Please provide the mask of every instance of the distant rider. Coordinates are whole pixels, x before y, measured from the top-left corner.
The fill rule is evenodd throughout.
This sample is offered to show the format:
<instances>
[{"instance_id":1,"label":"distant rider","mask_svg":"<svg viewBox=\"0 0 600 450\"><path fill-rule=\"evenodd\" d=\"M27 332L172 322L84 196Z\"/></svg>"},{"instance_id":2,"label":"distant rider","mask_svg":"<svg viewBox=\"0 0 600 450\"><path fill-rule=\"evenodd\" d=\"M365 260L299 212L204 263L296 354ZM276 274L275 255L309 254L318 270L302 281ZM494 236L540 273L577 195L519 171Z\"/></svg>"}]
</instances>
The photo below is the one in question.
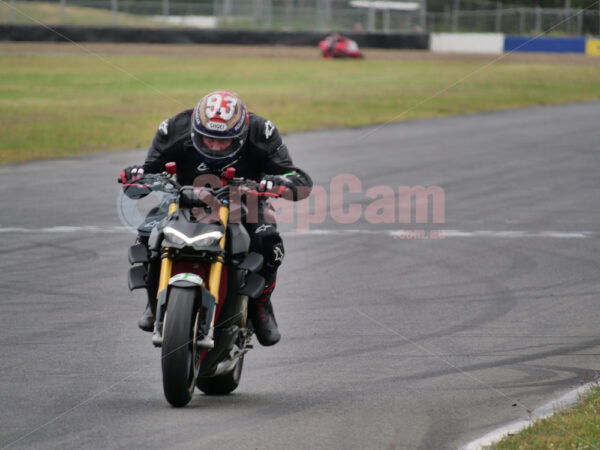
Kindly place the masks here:
<instances>
[{"instance_id":1,"label":"distant rider","mask_svg":"<svg viewBox=\"0 0 600 450\"><path fill-rule=\"evenodd\" d=\"M226 90L209 93L192 109L186 110L163 122L159 126L143 166L130 166L122 171L121 178L124 183L138 180L145 173L159 173L165 170L166 163L174 161L177 165L177 180L182 185L192 185L198 176L209 174L221 175L225 168L232 167L236 169L236 176L259 181L267 189L286 188L284 197L299 200L308 196L312 186L311 178L293 163L286 146L272 122L247 110L246 105L236 93ZM261 253L265 259L261 274L266 282L262 295L250 303L249 311L259 342L265 346L274 345L281 339L270 299L276 284L276 275L284 255L283 243L272 217L272 210L264 200L259 200L258 221L243 223L251 236L251 250ZM156 304L160 261L155 258L149 263L147 281L148 304L139 322L139 327L145 331L153 331L154 319L152 312ZM150 229L166 214L157 207L151 210L145 222L138 228L138 240L148 247Z\"/></svg>"}]
</instances>

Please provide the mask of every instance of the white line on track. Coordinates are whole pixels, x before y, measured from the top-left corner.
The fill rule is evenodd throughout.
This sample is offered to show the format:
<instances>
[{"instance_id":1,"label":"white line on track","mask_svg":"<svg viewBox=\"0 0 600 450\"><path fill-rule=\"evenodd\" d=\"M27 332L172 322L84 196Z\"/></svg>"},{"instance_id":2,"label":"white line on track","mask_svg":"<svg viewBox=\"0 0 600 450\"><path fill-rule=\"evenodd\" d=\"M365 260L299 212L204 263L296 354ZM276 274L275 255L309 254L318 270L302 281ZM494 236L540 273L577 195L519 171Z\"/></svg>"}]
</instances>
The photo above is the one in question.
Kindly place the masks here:
<instances>
[{"instance_id":1,"label":"white line on track","mask_svg":"<svg viewBox=\"0 0 600 450\"><path fill-rule=\"evenodd\" d=\"M481 230L468 232L457 230L444 230L445 237L487 237L510 238L535 237L566 238L582 238L593 237L594 233L589 231L575 232L542 231L537 232L509 230L510 231L499 231Z\"/></svg>"},{"instance_id":2,"label":"white line on track","mask_svg":"<svg viewBox=\"0 0 600 450\"><path fill-rule=\"evenodd\" d=\"M445 238L466 237L510 238L554 238L559 239L588 238L595 237L596 233L588 231L569 232L559 231L528 231L508 230L504 231L492 230L477 230L473 231L433 229L425 230L404 229L392 230L371 230L357 229L323 230L315 229L305 233L294 231L280 233L283 235L306 235L310 236L335 235L359 234L378 235L385 235L396 238L417 240L419 239L440 240Z\"/></svg>"},{"instance_id":3,"label":"white line on track","mask_svg":"<svg viewBox=\"0 0 600 450\"><path fill-rule=\"evenodd\" d=\"M325 236L348 235L382 235L396 238L440 240L445 238L470 237L499 238L553 238L558 239L591 238L595 237L596 233L589 231L537 231L503 230L478 230L470 231L449 229L445 230L432 229L428 230L415 230L409 229L387 230L347 229L332 230L322 229L315 229L307 232L293 231L282 231L281 235L296 236ZM124 226L60 226L36 228L20 227L0 227L0 234L7 233L29 233L33 234L50 233L96 233L135 232L132 228ZM437 233L434 238L431 233Z\"/></svg>"},{"instance_id":4,"label":"white line on track","mask_svg":"<svg viewBox=\"0 0 600 450\"><path fill-rule=\"evenodd\" d=\"M30 233L37 234L46 233L76 233L83 232L102 233L125 232L131 230L127 227L121 226L104 227L98 226L59 226L40 228L12 227L0 227L0 233Z\"/></svg>"}]
</instances>

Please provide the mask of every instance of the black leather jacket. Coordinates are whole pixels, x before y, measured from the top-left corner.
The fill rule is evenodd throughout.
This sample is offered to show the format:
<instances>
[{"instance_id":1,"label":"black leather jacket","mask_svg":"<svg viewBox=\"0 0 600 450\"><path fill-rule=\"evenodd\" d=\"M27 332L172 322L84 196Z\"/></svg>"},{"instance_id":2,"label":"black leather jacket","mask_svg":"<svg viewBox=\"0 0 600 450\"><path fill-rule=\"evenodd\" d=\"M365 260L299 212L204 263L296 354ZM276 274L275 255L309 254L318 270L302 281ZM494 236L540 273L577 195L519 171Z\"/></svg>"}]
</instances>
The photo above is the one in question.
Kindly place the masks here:
<instances>
[{"instance_id":1,"label":"black leather jacket","mask_svg":"<svg viewBox=\"0 0 600 450\"><path fill-rule=\"evenodd\" d=\"M236 159L227 166L236 168L236 176L260 181L264 175L285 175L288 180L292 182L297 189L296 201L308 196L312 186L312 180L304 171L294 165L287 148L277 130L269 120L250 112L249 117L249 131L245 144L238 154ZM221 174L222 169L212 170L204 164L202 156L194 147L191 140L191 116L193 109L188 109L161 123L154 138L143 166L145 173L158 173L164 171L166 162L175 162L177 166L177 174L178 182L183 185L192 185L196 177L209 173Z\"/></svg>"}]
</instances>

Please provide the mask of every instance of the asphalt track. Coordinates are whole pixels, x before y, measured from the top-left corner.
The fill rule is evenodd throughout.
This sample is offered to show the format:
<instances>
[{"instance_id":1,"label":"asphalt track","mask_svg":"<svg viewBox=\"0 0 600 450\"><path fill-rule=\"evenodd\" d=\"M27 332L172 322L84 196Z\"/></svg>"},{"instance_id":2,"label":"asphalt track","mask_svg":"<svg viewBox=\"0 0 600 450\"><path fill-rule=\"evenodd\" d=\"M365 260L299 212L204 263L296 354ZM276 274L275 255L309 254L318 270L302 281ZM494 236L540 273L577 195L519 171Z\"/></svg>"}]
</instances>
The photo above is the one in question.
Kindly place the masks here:
<instances>
[{"instance_id":1,"label":"asphalt track","mask_svg":"<svg viewBox=\"0 0 600 450\"><path fill-rule=\"evenodd\" d=\"M248 354L240 388L228 397L212 398L197 394L186 409L172 409L163 398L159 354L135 324L144 304L142 292L130 294L126 287L126 248L134 238L118 220L116 175L123 166L143 160L143 150L0 167L0 191L2 195L0 281L0 448L39 449L176 448L229 449L380 448L433 449L456 448L502 424L526 416L528 411L595 376L600 361L600 331L598 326L600 189L599 183L600 102L406 122L375 128L297 134L286 137L295 159L326 192L334 175L352 174L362 181L364 192L372 186L439 186L445 193L445 223L369 224L364 217L350 225L330 219L311 225L312 233L298 234L294 225L283 225L287 254L274 301L283 339L275 348L256 348ZM371 200L359 192L344 199L366 207ZM416 240L389 230L424 229ZM439 229L451 230L444 239L422 239Z\"/></svg>"}]
</instances>

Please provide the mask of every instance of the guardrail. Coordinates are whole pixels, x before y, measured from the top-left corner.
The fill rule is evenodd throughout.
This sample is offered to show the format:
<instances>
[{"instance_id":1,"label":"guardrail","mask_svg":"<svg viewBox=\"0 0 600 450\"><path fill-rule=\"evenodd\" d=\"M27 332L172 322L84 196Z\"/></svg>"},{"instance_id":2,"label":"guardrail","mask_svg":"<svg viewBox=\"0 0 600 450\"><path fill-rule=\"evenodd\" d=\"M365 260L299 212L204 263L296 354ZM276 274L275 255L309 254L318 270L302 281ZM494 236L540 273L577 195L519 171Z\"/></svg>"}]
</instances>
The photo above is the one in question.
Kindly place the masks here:
<instances>
[{"instance_id":1,"label":"guardrail","mask_svg":"<svg viewBox=\"0 0 600 450\"><path fill-rule=\"evenodd\" d=\"M315 46L329 33L309 32L210 30L145 28L55 26L0 25L0 39L5 41L94 42L161 43L264 45ZM347 33L346 36L356 41L360 47L369 48L430 50L439 53L476 53L499 54L505 52L532 52L577 53L600 57L600 39L581 37L536 37L505 35L501 33L437 33L427 34Z\"/></svg>"},{"instance_id":2,"label":"guardrail","mask_svg":"<svg viewBox=\"0 0 600 450\"><path fill-rule=\"evenodd\" d=\"M166 43L261 45L315 46L329 33L311 32L252 31L180 29L105 27L93 27L59 26L52 27L21 25L0 25L0 40L9 41L39 41L62 42L66 41L87 42ZM344 34L356 41L360 47L373 48L418 49L429 50L429 34L423 34L350 33Z\"/></svg>"}]
</instances>

